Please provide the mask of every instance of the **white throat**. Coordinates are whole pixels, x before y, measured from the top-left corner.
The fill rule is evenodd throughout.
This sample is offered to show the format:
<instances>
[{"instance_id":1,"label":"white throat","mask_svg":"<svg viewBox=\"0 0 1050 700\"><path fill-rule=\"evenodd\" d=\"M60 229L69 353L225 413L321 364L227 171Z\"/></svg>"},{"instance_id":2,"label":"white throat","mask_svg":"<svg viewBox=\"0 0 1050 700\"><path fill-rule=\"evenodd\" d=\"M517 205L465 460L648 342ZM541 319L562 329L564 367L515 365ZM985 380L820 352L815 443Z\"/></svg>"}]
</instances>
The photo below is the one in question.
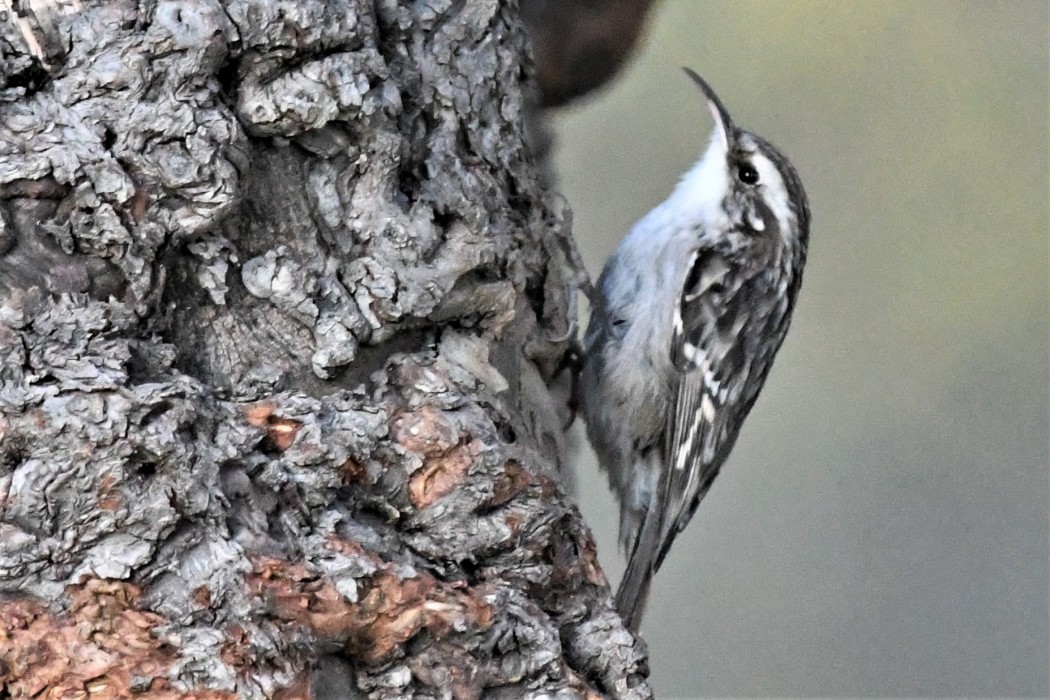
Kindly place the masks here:
<instances>
[{"instance_id":1,"label":"white throat","mask_svg":"<svg viewBox=\"0 0 1050 700\"><path fill-rule=\"evenodd\" d=\"M725 140L717 128L712 134L708 148L694 167L687 171L667 201L668 207L680 215L684 215L698 224L717 230L723 230L728 224L723 202L730 186Z\"/></svg>"}]
</instances>

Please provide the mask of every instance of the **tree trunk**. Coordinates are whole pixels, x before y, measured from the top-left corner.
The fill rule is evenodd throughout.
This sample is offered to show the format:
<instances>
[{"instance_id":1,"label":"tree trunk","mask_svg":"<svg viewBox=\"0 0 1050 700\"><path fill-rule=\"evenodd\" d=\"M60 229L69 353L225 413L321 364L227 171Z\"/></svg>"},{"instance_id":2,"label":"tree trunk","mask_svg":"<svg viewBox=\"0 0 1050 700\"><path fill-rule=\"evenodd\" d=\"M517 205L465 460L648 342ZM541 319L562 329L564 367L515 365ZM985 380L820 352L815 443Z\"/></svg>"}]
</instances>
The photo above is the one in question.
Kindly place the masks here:
<instances>
[{"instance_id":1,"label":"tree trunk","mask_svg":"<svg viewBox=\"0 0 1050 700\"><path fill-rule=\"evenodd\" d=\"M513 6L493 0L398 3L391 0L79 0L17 8L3 0L0 14L0 697L398 698L649 697L644 651L613 611L590 534L560 485L571 334L568 289L578 272L561 201L547 190L524 133L527 40Z\"/></svg>"}]
</instances>

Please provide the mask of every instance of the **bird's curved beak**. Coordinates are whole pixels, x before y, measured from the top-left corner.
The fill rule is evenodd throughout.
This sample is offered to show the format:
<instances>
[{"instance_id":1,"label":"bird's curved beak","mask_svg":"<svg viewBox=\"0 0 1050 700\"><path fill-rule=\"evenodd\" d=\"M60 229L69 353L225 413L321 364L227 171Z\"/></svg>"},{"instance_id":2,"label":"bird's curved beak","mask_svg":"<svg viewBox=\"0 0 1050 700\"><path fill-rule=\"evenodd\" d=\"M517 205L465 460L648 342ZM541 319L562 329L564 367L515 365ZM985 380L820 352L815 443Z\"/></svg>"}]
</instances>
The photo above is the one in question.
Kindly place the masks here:
<instances>
[{"instance_id":1,"label":"bird's curved beak","mask_svg":"<svg viewBox=\"0 0 1050 700\"><path fill-rule=\"evenodd\" d=\"M695 72L687 67L683 67L683 71L698 85L706 100L707 106L715 122L715 131L719 136L724 152L728 152L731 141L732 142L735 129L731 118L721 101L711 87Z\"/></svg>"}]
</instances>

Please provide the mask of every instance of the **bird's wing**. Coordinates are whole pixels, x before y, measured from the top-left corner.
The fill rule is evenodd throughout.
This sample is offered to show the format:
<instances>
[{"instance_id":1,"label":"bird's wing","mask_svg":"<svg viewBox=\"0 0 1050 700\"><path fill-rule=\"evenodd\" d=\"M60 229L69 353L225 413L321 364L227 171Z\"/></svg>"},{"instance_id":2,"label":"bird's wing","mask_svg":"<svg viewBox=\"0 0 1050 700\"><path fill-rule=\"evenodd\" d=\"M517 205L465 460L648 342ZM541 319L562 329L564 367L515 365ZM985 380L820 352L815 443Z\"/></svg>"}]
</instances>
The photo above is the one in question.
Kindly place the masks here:
<instances>
[{"instance_id":1,"label":"bird's wing","mask_svg":"<svg viewBox=\"0 0 1050 700\"><path fill-rule=\"evenodd\" d=\"M725 315L727 296L734 292L737 284L733 268L724 257L709 249L693 252L675 310L670 356L677 373L675 403L661 453L653 456L661 462L660 478L629 551L627 568L616 595L617 608L632 630L636 631L643 615L652 576L659 567L676 535L685 525L718 472L721 460L728 448L723 446L731 437L723 405L730 389L721 367L713 361L742 356L731 341L737 323Z\"/></svg>"},{"instance_id":2,"label":"bird's wing","mask_svg":"<svg viewBox=\"0 0 1050 700\"><path fill-rule=\"evenodd\" d=\"M666 436L664 451L665 476L660 506L662 522L654 571L660 566L675 537L687 524L718 473L735 435L729 423L731 418L725 405L746 373L743 346L738 342L742 325L747 319L746 309L741 309L740 286L742 281L733 265L715 251L699 250L693 254L674 320L671 359L679 373L673 417Z\"/></svg>"}]
</instances>

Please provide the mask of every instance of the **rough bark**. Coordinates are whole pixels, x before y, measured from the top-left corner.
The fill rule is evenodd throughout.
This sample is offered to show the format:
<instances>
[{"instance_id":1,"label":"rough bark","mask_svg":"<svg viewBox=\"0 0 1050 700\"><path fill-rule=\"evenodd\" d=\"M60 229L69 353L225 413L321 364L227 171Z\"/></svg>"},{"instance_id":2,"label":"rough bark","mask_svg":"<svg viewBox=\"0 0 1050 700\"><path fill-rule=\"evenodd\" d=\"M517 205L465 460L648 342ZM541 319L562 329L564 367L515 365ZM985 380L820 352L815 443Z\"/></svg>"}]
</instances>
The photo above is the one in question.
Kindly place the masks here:
<instances>
[{"instance_id":1,"label":"rough bark","mask_svg":"<svg viewBox=\"0 0 1050 700\"><path fill-rule=\"evenodd\" d=\"M648 697L644 650L615 616L590 534L559 484L566 411L565 382L572 248L562 203L546 189L523 134L527 41L513 7L496 1L290 0L72 0L60 5L0 10L0 308L0 697L367 697L371 698Z\"/></svg>"}]
</instances>

